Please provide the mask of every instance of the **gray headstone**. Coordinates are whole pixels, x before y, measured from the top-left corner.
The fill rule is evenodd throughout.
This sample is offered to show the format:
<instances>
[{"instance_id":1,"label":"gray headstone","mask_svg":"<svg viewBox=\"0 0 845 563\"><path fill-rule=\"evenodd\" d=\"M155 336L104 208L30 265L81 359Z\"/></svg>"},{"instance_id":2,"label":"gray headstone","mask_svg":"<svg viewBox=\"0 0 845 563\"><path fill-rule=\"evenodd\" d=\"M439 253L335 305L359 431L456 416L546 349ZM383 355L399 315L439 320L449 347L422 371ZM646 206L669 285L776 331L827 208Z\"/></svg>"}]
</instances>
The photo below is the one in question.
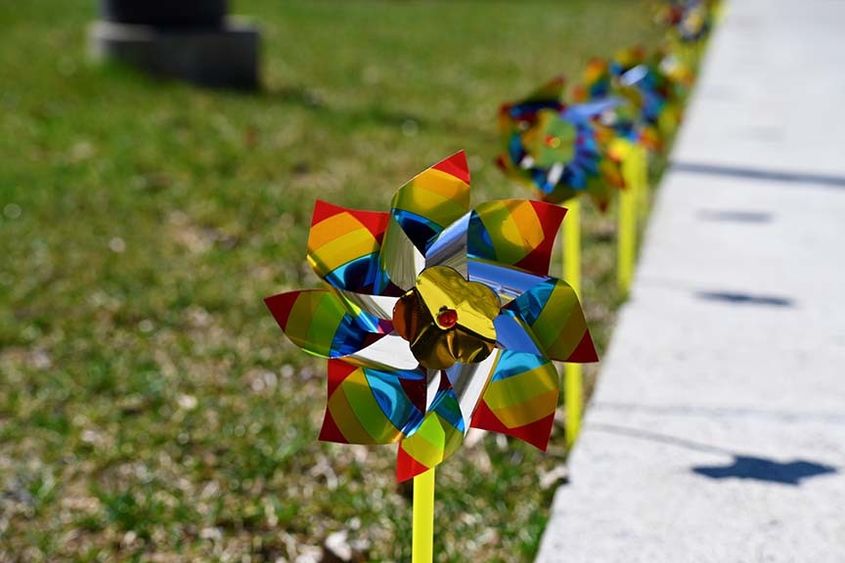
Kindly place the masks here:
<instances>
[{"instance_id":1,"label":"gray headstone","mask_svg":"<svg viewBox=\"0 0 845 563\"><path fill-rule=\"evenodd\" d=\"M161 0L102 0L101 5L102 19L92 24L89 35L91 53L95 59L120 61L158 76L181 79L204 86L255 89L259 84L258 68L260 37L256 27L240 19L226 16L226 0L196 0L192 2L174 3Z\"/></svg>"}]
</instances>

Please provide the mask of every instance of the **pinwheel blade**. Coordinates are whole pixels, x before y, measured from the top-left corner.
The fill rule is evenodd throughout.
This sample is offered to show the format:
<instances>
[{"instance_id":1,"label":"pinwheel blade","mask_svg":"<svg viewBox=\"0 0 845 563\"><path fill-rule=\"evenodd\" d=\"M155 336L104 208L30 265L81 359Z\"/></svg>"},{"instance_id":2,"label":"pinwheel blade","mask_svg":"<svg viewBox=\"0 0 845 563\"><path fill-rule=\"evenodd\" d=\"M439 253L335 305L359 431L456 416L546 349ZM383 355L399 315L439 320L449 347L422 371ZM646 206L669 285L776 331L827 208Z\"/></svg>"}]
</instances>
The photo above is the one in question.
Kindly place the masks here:
<instances>
[{"instance_id":1,"label":"pinwheel blade","mask_svg":"<svg viewBox=\"0 0 845 563\"><path fill-rule=\"evenodd\" d=\"M530 328L523 322L519 316L508 310L505 310L495 319L494 324L496 329L498 346L507 351L527 353L533 355L543 355L541 343L537 342Z\"/></svg>"},{"instance_id":2,"label":"pinwheel blade","mask_svg":"<svg viewBox=\"0 0 845 563\"><path fill-rule=\"evenodd\" d=\"M353 354L369 346L386 335L368 332L366 325L349 313L344 305L333 291L317 289L287 292L266 298L265 303L286 336L295 344L310 354L326 358L338 358Z\"/></svg>"},{"instance_id":3,"label":"pinwheel blade","mask_svg":"<svg viewBox=\"0 0 845 563\"><path fill-rule=\"evenodd\" d=\"M349 313L356 317L367 331L377 333L390 333L393 329L392 317L394 308L399 298L390 296L364 294L336 289L334 291L346 308Z\"/></svg>"},{"instance_id":4,"label":"pinwheel blade","mask_svg":"<svg viewBox=\"0 0 845 563\"><path fill-rule=\"evenodd\" d=\"M467 213L469 205L469 173L465 153L461 151L426 169L400 188L396 193L391 204L390 217L384 237L380 259L381 266L394 284L405 290L410 289L425 265L425 256L430 244L441 231Z\"/></svg>"},{"instance_id":5,"label":"pinwheel blade","mask_svg":"<svg viewBox=\"0 0 845 563\"><path fill-rule=\"evenodd\" d=\"M508 303L526 291L549 278L546 274L538 274L515 267L504 265L493 261L473 258L468 261L468 279L473 282L483 283L495 292L504 303Z\"/></svg>"},{"instance_id":6,"label":"pinwheel blade","mask_svg":"<svg viewBox=\"0 0 845 563\"><path fill-rule=\"evenodd\" d=\"M605 59L597 58L593 58L588 62L584 72L582 84L576 87L574 97L576 102L585 102L589 100L604 98L611 95L612 81L609 62Z\"/></svg>"},{"instance_id":7,"label":"pinwheel blade","mask_svg":"<svg viewBox=\"0 0 845 563\"><path fill-rule=\"evenodd\" d=\"M481 362L468 364L460 363L454 365L443 372L448 379L458 401L465 428L469 428L474 413L478 407L484 393L498 365L502 350L496 350Z\"/></svg>"},{"instance_id":8,"label":"pinwheel blade","mask_svg":"<svg viewBox=\"0 0 845 563\"><path fill-rule=\"evenodd\" d=\"M320 433L320 440L343 443L364 444L385 444L395 442L411 429L417 427L422 422L425 398L425 372L421 370L380 370L352 365L341 360L328 360L327 404L323 423Z\"/></svg>"},{"instance_id":9,"label":"pinwheel blade","mask_svg":"<svg viewBox=\"0 0 845 563\"><path fill-rule=\"evenodd\" d=\"M472 212L466 214L438 234L432 241L425 255L425 267L430 268L436 266L446 266L453 269L466 277L467 273L467 239Z\"/></svg>"},{"instance_id":10,"label":"pinwheel blade","mask_svg":"<svg viewBox=\"0 0 845 563\"><path fill-rule=\"evenodd\" d=\"M412 353L406 341L394 332L381 337L365 347L350 355L344 357L345 361L357 365L379 369L385 369L412 370L418 367L419 363Z\"/></svg>"},{"instance_id":11,"label":"pinwheel blade","mask_svg":"<svg viewBox=\"0 0 845 563\"><path fill-rule=\"evenodd\" d=\"M486 202L476 207L469 223L469 232L467 246L470 257L513 266L540 275L547 275L554 241L566 212L564 208L546 203L528 200L512 199Z\"/></svg>"},{"instance_id":12,"label":"pinwheel blade","mask_svg":"<svg viewBox=\"0 0 845 563\"><path fill-rule=\"evenodd\" d=\"M550 436L559 395L558 373L551 361L536 355L509 351L502 352L492 377L472 418L472 427L505 434L526 441L541 450L545 451Z\"/></svg>"},{"instance_id":13,"label":"pinwheel blade","mask_svg":"<svg viewBox=\"0 0 845 563\"><path fill-rule=\"evenodd\" d=\"M421 425L411 432L400 443L397 467L397 477L400 481L405 480L425 471L445 460L459 448L491 377L499 362L500 351L496 351L483 361L469 364L456 364L449 368L436 374L432 380L432 384L440 384Z\"/></svg>"},{"instance_id":14,"label":"pinwheel blade","mask_svg":"<svg viewBox=\"0 0 845 563\"><path fill-rule=\"evenodd\" d=\"M535 121L537 111L549 109L557 111L564 107L562 101L566 80L562 75L554 78L534 91L521 101L509 104L504 104L500 109L500 131L504 133L510 131L518 121Z\"/></svg>"},{"instance_id":15,"label":"pinwheel blade","mask_svg":"<svg viewBox=\"0 0 845 563\"><path fill-rule=\"evenodd\" d=\"M571 286L560 280L551 278L530 289L504 307L502 312L513 314L529 331L533 341L538 344L545 357L560 361L576 363L589 363L598 361L598 357L577 296Z\"/></svg>"},{"instance_id":16,"label":"pinwheel blade","mask_svg":"<svg viewBox=\"0 0 845 563\"><path fill-rule=\"evenodd\" d=\"M470 177L465 153L460 151L423 171L397 190L391 203L391 216L420 251L424 252L429 242L446 227L468 212L470 191L469 187Z\"/></svg>"},{"instance_id":17,"label":"pinwheel blade","mask_svg":"<svg viewBox=\"0 0 845 563\"><path fill-rule=\"evenodd\" d=\"M435 466L453 454L461 445L467 428L462 417L458 398L447 378L441 377L439 388L433 402L420 425L408 436L399 442L396 471L397 481L402 482L422 473Z\"/></svg>"},{"instance_id":18,"label":"pinwheel blade","mask_svg":"<svg viewBox=\"0 0 845 563\"><path fill-rule=\"evenodd\" d=\"M559 103L563 96L566 83L566 79L562 74L553 78L548 82L537 89L526 97L523 103L531 103L544 102L550 104L555 103Z\"/></svg>"},{"instance_id":19,"label":"pinwheel blade","mask_svg":"<svg viewBox=\"0 0 845 563\"><path fill-rule=\"evenodd\" d=\"M314 210L307 248L307 258L315 273L332 286L340 290L373 295L400 295L399 289L391 284L378 259L382 241L389 219L389 214L343 208L318 199Z\"/></svg>"}]
</instances>

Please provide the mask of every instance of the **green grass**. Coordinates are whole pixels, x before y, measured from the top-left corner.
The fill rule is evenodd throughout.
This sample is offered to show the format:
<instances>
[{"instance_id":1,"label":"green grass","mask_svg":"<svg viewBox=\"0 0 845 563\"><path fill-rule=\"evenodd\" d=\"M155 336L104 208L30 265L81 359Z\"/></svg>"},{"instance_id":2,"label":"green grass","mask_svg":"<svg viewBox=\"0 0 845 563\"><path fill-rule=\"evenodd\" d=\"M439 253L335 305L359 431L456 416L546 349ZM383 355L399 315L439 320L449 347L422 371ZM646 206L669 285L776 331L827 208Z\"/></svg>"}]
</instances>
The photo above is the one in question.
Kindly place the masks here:
<instances>
[{"instance_id":1,"label":"green grass","mask_svg":"<svg viewBox=\"0 0 845 563\"><path fill-rule=\"evenodd\" d=\"M265 295L318 283L303 259L310 215L315 197L354 207L385 210L394 189L417 172L461 147L469 151L475 201L527 194L505 181L491 163L498 149L494 115L500 102L519 97L558 72L576 73L587 58L639 42L653 43L659 34L646 3L627 0L571 0L567 2L421 1L239 1L236 10L259 17L263 32L265 89L256 95L211 91L147 79L124 69L90 65L85 56L85 26L94 14L91 0L31 0L0 5L0 353L0 559L49 560L152 559L271 560L313 553L330 533L345 529L370 560L408 560L410 545L410 492L393 481L395 449L329 445L315 441L323 408L324 368L285 341L261 302ZM490 435L463 449L438 470L436 551L442 561L530 561L538 546L554 487L540 487L540 476L563 463L562 431L557 427L549 453ZM587 212L585 228L585 293L588 316L601 351L605 348L618 296L613 281L613 219Z\"/></svg>"}]
</instances>

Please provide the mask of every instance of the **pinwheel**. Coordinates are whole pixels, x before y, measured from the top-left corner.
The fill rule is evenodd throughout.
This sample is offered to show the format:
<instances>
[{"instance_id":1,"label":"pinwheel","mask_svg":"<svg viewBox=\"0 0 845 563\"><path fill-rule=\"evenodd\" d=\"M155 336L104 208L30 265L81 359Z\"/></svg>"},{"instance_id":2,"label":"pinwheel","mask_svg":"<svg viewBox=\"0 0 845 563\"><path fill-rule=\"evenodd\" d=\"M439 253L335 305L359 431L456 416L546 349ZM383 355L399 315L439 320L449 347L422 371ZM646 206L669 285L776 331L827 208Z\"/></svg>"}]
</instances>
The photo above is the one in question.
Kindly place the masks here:
<instances>
[{"instance_id":1,"label":"pinwheel","mask_svg":"<svg viewBox=\"0 0 845 563\"><path fill-rule=\"evenodd\" d=\"M401 482L429 470L456 452L471 426L519 438L543 450L547 446L559 393L557 373L551 361L594 362L598 359L578 298L569 284L548 275L551 247L566 210L555 205L519 199L490 201L469 209L470 177L463 151L422 172L395 192L389 212L359 211L317 201L307 245L307 261L325 284L321 288L284 292L264 300L287 338L308 353L328 359L327 405L319 439L339 443L382 444L398 442L397 479Z\"/></svg>"},{"instance_id":2,"label":"pinwheel","mask_svg":"<svg viewBox=\"0 0 845 563\"><path fill-rule=\"evenodd\" d=\"M602 116L603 123L611 127L616 133L617 137L635 143L641 142L648 143L649 135L646 129L646 124L641 115L642 95L634 88L621 82L618 76L614 75L610 61L595 57L588 62L583 75L582 82L574 87L572 96L574 101L581 104L592 104L604 103L606 108Z\"/></svg>"},{"instance_id":3,"label":"pinwheel","mask_svg":"<svg viewBox=\"0 0 845 563\"><path fill-rule=\"evenodd\" d=\"M691 79L688 69L679 59L664 51L659 51L649 58L641 46L621 51L611 60L593 59L588 64L583 83L575 89L574 98L582 103L606 104L610 108L605 114L606 123L614 128L619 138L644 145L652 152L664 150L666 140L674 131L679 123L682 103Z\"/></svg>"},{"instance_id":4,"label":"pinwheel","mask_svg":"<svg viewBox=\"0 0 845 563\"><path fill-rule=\"evenodd\" d=\"M676 66L689 70L689 74L694 74L698 66L707 40L714 26L720 11L720 2L716 0L672 0L658 14L658 20L668 27L664 50L669 55L667 60Z\"/></svg>"},{"instance_id":5,"label":"pinwheel","mask_svg":"<svg viewBox=\"0 0 845 563\"><path fill-rule=\"evenodd\" d=\"M695 78L695 66L688 58L683 56L678 53L678 49L674 47L672 41L668 41L659 47L655 57L659 71L665 77L669 84L671 94L681 102L685 101L693 85Z\"/></svg>"},{"instance_id":6,"label":"pinwheel","mask_svg":"<svg viewBox=\"0 0 845 563\"><path fill-rule=\"evenodd\" d=\"M624 187L621 164L611 149L618 132L607 123L607 116L619 103L609 98L567 106L562 101L565 80L558 76L522 101L502 105L499 112L499 127L505 150L497 161L501 169L511 178L532 188L540 200L553 203L568 202L570 217L565 224L563 264L564 276L579 294L581 271L581 249L580 204L576 196L586 192L602 213L607 210L614 189ZM566 437L567 445L572 446L579 430L583 405L583 380L580 364L566 363L564 378L565 394Z\"/></svg>"},{"instance_id":7,"label":"pinwheel","mask_svg":"<svg viewBox=\"0 0 845 563\"><path fill-rule=\"evenodd\" d=\"M658 15L658 19L670 27L682 41L689 43L702 41L708 35L712 28L714 14L717 2L710 0L672 0L661 9Z\"/></svg>"},{"instance_id":8,"label":"pinwheel","mask_svg":"<svg viewBox=\"0 0 845 563\"><path fill-rule=\"evenodd\" d=\"M609 108L604 114L605 122L615 130L617 135L610 147L613 157L621 162L622 177L627 188L620 198L618 225L617 279L620 290L627 294L632 279L636 250L637 218L644 218L648 205L648 171L649 153L661 152L666 146L665 139L671 135L679 119L681 103L678 93L661 68L654 64L655 58L648 58L640 47L619 52L613 60L593 59L588 63L582 84L576 88L573 97L582 103L606 104Z\"/></svg>"},{"instance_id":9,"label":"pinwheel","mask_svg":"<svg viewBox=\"0 0 845 563\"><path fill-rule=\"evenodd\" d=\"M499 112L499 128L505 151L497 160L497 164L509 177L536 190L539 200L555 203L561 203L586 192L601 210L605 210L609 203L612 189L622 187L622 178L617 161L608 149L616 133L602 122L602 115L616 103L611 101L566 106L561 100L565 83L563 78L555 78L522 101L502 105Z\"/></svg>"}]
</instances>

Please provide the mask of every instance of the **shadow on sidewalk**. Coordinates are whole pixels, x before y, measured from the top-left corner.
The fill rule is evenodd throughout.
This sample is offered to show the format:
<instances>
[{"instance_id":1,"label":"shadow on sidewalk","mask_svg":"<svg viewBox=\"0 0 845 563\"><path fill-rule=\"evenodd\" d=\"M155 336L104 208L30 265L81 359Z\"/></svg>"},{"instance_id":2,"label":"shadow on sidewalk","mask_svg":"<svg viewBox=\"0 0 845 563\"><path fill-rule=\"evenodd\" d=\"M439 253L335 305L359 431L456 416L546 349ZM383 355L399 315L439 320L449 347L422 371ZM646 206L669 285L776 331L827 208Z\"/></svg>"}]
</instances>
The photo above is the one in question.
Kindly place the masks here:
<instances>
[{"instance_id":1,"label":"shadow on sidewalk","mask_svg":"<svg viewBox=\"0 0 845 563\"><path fill-rule=\"evenodd\" d=\"M786 297L771 295L760 295L741 292L723 291L700 291L695 294L699 299L710 301L723 302L738 305L760 305L765 306L788 307L793 306L793 300Z\"/></svg>"},{"instance_id":2,"label":"shadow on sidewalk","mask_svg":"<svg viewBox=\"0 0 845 563\"><path fill-rule=\"evenodd\" d=\"M845 177L832 175L778 170L769 170L749 167L692 162L674 161L670 164L672 171L703 175L731 177L783 183L806 184L812 184L835 188L845 188Z\"/></svg>"},{"instance_id":3,"label":"shadow on sidewalk","mask_svg":"<svg viewBox=\"0 0 845 563\"><path fill-rule=\"evenodd\" d=\"M779 462L768 459L749 456L735 455L732 464L721 466L700 466L691 468L693 472L714 479L736 478L772 482L796 486L800 486L802 480L839 471L834 467L808 461L800 460L784 463Z\"/></svg>"},{"instance_id":4,"label":"shadow on sidewalk","mask_svg":"<svg viewBox=\"0 0 845 563\"><path fill-rule=\"evenodd\" d=\"M675 446L690 450L733 456L733 461L725 465L691 467L694 473L716 480L733 478L800 486L803 480L827 474L834 474L840 472L837 467L811 461L798 459L787 462L779 462L774 459L742 454L721 447L704 444L679 437L610 424L594 423L589 425L589 430L631 437Z\"/></svg>"}]
</instances>

